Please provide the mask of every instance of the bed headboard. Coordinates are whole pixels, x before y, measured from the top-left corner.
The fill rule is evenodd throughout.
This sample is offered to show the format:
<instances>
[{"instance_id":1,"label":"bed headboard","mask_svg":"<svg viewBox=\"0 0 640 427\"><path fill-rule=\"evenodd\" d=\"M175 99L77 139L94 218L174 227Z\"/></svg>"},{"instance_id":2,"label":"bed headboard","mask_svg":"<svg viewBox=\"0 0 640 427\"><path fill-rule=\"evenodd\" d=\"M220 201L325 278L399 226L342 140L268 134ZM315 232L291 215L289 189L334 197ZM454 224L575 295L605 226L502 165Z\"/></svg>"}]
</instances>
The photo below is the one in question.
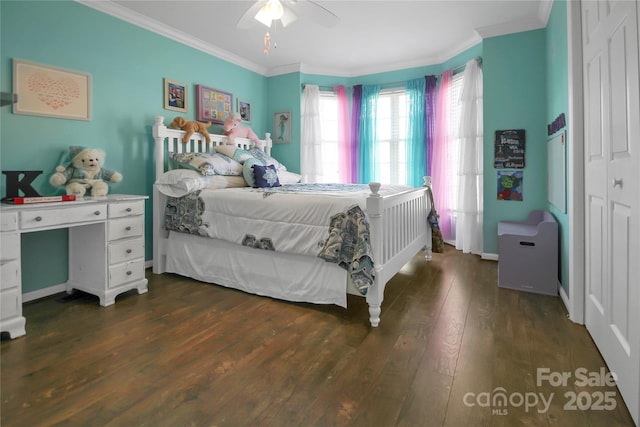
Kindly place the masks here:
<instances>
[{"instance_id":1,"label":"bed headboard","mask_svg":"<svg viewBox=\"0 0 640 427\"><path fill-rule=\"evenodd\" d=\"M183 144L182 139L186 132L181 130L169 128L164 125L164 116L156 116L152 134L155 140L155 152L156 180L165 172L165 156L170 153L211 152L215 151L214 146L227 145L227 137L224 135L214 134L210 134L211 143L207 143L203 135L199 133L194 133L191 137L189 143ZM270 133L265 133L265 138L261 140L262 149L266 154L270 155L272 144ZM245 138L235 138L235 145L245 150L253 147L253 141Z\"/></svg>"}]
</instances>

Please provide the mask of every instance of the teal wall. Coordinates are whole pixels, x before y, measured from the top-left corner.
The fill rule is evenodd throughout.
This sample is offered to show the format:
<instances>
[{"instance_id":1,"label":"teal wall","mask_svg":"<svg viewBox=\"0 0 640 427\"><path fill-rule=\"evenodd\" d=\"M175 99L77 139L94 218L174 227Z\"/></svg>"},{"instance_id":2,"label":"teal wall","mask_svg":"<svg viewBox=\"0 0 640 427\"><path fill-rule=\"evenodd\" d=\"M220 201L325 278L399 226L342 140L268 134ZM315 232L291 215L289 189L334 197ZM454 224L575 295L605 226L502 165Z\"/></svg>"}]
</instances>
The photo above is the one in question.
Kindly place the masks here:
<instances>
[{"instance_id":1,"label":"teal wall","mask_svg":"<svg viewBox=\"0 0 640 427\"><path fill-rule=\"evenodd\" d=\"M104 148L108 153L106 166L124 173L124 181L112 188L112 192L150 195L154 178L152 124L155 115L164 115L167 121L178 114L163 109L162 79L166 77L186 84L189 88L189 112L182 115L195 120L196 102L195 85L200 84L224 90L253 103L252 129L259 135L272 130L274 111L292 111L292 144L274 144L272 154L295 172L300 172L300 104L302 84L310 83L324 86L366 84L388 85L458 67L476 56L483 56L484 88L485 170L484 253L497 253L497 223L502 220L523 220L531 209L547 209L546 182L546 124L566 109L566 12L557 3L553 8L549 28L487 39L441 64L349 78L308 74L296 72L268 78L71 1L1 1L0 83L2 92L11 92L12 73L11 59L18 58L88 73L92 76L92 120L87 122L11 114L10 106L1 108L0 170L43 170L44 174L35 181L34 188L45 195L55 191L47 182L63 149L73 144ZM38 269L24 268L23 287L26 292L62 283L66 280L66 231L61 230L23 236L24 265L38 265ZM528 132L523 202L498 201L496 195L496 172L493 166L493 141L495 129L524 128ZM146 259L152 259L151 202L147 201ZM566 240L566 217L555 212L563 228L563 256L568 258ZM5 194L4 177L0 191ZM213 125L211 132L220 131Z\"/></svg>"},{"instance_id":2,"label":"teal wall","mask_svg":"<svg viewBox=\"0 0 640 427\"><path fill-rule=\"evenodd\" d=\"M298 173L300 172L300 151L301 85L301 80L300 73L295 72L269 78L267 84L268 104L268 110L272 112L271 115L270 129L273 129L273 116L274 112L291 111L291 123L292 127L291 132L292 142L285 144L278 144L274 143L271 154L280 161L287 166L288 170Z\"/></svg>"},{"instance_id":3,"label":"teal wall","mask_svg":"<svg viewBox=\"0 0 640 427\"><path fill-rule=\"evenodd\" d=\"M526 220L530 211L547 208L546 109L546 71L545 30L541 29L485 39L483 43L484 146L484 249L486 253L498 253L497 225L500 220L519 221ZM525 158L525 167L523 171L523 201L497 200L497 171L493 166L495 130L524 129L526 133Z\"/></svg>"},{"instance_id":4,"label":"teal wall","mask_svg":"<svg viewBox=\"0 0 640 427\"><path fill-rule=\"evenodd\" d=\"M1 1L0 6L1 32L0 83L2 92L12 92L12 59L17 58L87 73L92 76L92 120L80 121L12 114L10 106L0 108L1 127L0 170L43 170L43 174L34 181L34 187L40 194L47 195L60 192L47 183L64 149L74 144L105 149L107 154L105 167L120 171L124 177L123 182L112 187L112 193L151 194L154 179L152 125L156 115L164 115L166 124L177 114L193 120L196 114L195 84L200 84L232 92L234 96L252 101L253 115L252 128L259 136L271 127L271 116L268 112L266 77L260 75L72 1ZM24 261L23 290L27 292L62 283L67 280L67 237L65 230L23 236L22 242ZM163 77L185 83L188 87L188 113L183 114L163 109ZM152 241L151 202L147 200L146 259L152 259ZM0 193L6 195L6 184L3 175ZM42 247L49 256L41 257Z\"/></svg>"},{"instance_id":5,"label":"teal wall","mask_svg":"<svg viewBox=\"0 0 640 427\"><path fill-rule=\"evenodd\" d=\"M550 124L561 114L565 114L566 123L569 123L568 87L568 44L567 21L567 4L565 0L555 0L550 15L546 31L546 38L545 55L547 59L547 110L546 123ZM548 202L548 209L555 217L559 223L560 239L560 279L565 292L569 295L569 221L568 212L569 206L567 201L567 212L562 212ZM565 171L568 171L569 148L572 141L567 128L562 131L568 132L565 146L566 154L566 160Z\"/></svg>"}]
</instances>

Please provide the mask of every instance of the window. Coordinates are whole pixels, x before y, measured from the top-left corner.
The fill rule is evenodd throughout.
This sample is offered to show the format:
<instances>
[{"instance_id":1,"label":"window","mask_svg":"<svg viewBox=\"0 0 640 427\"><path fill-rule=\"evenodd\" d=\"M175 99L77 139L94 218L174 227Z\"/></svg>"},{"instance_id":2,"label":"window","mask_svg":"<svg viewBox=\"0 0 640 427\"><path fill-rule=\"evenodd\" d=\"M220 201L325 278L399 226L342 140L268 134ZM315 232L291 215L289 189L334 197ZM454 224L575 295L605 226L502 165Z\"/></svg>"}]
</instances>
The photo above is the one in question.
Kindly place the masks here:
<instances>
[{"instance_id":1,"label":"window","mask_svg":"<svg viewBox=\"0 0 640 427\"><path fill-rule=\"evenodd\" d=\"M389 89L381 91L378 98L377 109L377 126L379 169L379 182L387 184L407 184L407 128L408 124L407 109L407 97L404 89ZM322 138L322 158L323 170L321 182L340 182L339 168L338 125L338 100L334 92L320 92L320 111ZM450 140L448 156L448 164L452 166L453 171L457 170L459 153L457 140L459 131L461 106L459 100L461 92L463 79L461 73L453 77L450 94L451 98L449 116L449 132ZM455 195L458 182L457 176L454 172L448 194Z\"/></svg>"},{"instance_id":2,"label":"window","mask_svg":"<svg viewBox=\"0 0 640 427\"><path fill-rule=\"evenodd\" d=\"M381 91L378 99L377 112L377 132L380 163L379 167L381 183L392 184L407 184L406 167L406 147L407 117L406 98L404 90Z\"/></svg>"},{"instance_id":3,"label":"window","mask_svg":"<svg viewBox=\"0 0 640 427\"><path fill-rule=\"evenodd\" d=\"M377 113L378 117L377 128L380 165L380 182L390 184L405 184L407 180L406 173L406 136L407 118L406 97L403 89L384 91L379 95ZM321 92L320 101L320 111L322 134L322 145L323 167L322 182L339 182L338 115L338 104L336 95L332 92Z\"/></svg>"},{"instance_id":4,"label":"window","mask_svg":"<svg viewBox=\"0 0 640 427\"><path fill-rule=\"evenodd\" d=\"M450 227L451 233L451 239L454 243L456 239L455 229L456 222L455 218L458 207L458 202L457 197L459 190L459 177L458 172L460 165L460 132L462 104L460 98L462 93L463 81L463 72L453 76L450 87L449 93L448 130L448 138L447 163L449 172L448 177L446 194L450 197L446 206L451 207L450 217L451 219Z\"/></svg>"},{"instance_id":5,"label":"window","mask_svg":"<svg viewBox=\"0 0 640 427\"><path fill-rule=\"evenodd\" d=\"M320 112L322 139L322 163L323 167L321 183L340 183L339 174L338 119L338 99L334 92L320 92Z\"/></svg>"}]
</instances>

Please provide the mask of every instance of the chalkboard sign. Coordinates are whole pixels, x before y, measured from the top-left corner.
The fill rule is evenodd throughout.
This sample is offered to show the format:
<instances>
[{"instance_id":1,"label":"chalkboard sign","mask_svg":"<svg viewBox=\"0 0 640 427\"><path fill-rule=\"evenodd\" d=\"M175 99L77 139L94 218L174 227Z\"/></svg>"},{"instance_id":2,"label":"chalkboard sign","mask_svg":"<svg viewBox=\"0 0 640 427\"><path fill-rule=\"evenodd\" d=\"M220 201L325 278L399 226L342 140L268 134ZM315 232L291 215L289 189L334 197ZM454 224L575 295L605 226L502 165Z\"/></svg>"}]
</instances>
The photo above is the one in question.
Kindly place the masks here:
<instances>
[{"instance_id":1,"label":"chalkboard sign","mask_svg":"<svg viewBox=\"0 0 640 427\"><path fill-rule=\"evenodd\" d=\"M525 129L519 129L515 130L496 130L495 137L494 167L500 169L519 169L525 167Z\"/></svg>"}]
</instances>

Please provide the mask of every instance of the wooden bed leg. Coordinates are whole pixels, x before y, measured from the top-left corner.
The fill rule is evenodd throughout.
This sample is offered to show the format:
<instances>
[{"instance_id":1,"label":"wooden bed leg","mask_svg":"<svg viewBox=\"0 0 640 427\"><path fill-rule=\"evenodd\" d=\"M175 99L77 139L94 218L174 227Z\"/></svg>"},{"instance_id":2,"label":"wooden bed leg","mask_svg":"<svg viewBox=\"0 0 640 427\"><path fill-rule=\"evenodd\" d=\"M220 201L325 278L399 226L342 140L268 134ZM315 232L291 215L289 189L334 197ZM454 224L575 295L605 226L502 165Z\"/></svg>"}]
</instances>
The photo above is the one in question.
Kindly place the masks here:
<instances>
[{"instance_id":1,"label":"wooden bed leg","mask_svg":"<svg viewBox=\"0 0 640 427\"><path fill-rule=\"evenodd\" d=\"M380 305L375 305L369 304L369 311L370 317L369 319L372 326L373 327L378 327L378 326L380 322L380 317L381 309Z\"/></svg>"}]
</instances>

